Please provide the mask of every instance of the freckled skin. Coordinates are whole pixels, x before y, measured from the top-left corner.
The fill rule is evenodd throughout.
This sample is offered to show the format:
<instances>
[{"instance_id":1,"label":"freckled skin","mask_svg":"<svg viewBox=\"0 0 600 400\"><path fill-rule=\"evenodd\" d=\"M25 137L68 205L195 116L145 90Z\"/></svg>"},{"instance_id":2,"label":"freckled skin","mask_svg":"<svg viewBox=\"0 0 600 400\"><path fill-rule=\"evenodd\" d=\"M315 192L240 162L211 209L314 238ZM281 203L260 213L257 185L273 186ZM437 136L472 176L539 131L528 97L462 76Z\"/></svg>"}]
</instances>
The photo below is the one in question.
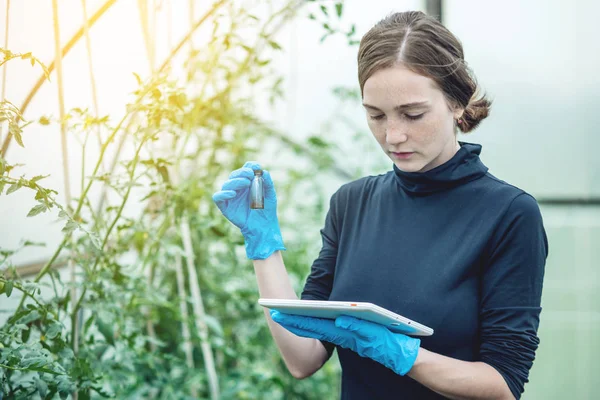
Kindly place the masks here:
<instances>
[{"instance_id":1,"label":"freckled skin","mask_svg":"<svg viewBox=\"0 0 600 400\"><path fill-rule=\"evenodd\" d=\"M462 108L452 108L441 90L432 79L416 73L399 64L395 66L377 71L366 81L363 90L363 103L377 107L377 109L366 108L368 125L373 135L386 154L400 170L408 172L426 172L450 160L459 148L454 127L455 121L464 113ZM414 102L426 102L426 104L399 111L393 109L394 107ZM409 159L395 158L391 152L415 152ZM423 114L420 119L412 120L408 117ZM370 117L382 117L378 120L374 120Z\"/></svg>"}]
</instances>

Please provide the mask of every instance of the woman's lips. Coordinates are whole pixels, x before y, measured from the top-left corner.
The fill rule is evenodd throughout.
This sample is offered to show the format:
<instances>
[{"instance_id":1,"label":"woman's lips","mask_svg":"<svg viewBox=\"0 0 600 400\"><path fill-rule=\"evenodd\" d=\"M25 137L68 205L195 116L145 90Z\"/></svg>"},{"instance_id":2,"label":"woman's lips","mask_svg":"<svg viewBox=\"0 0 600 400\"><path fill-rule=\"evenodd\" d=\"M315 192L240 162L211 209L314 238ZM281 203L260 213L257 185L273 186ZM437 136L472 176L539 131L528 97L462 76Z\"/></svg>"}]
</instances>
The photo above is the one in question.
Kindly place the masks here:
<instances>
[{"instance_id":1,"label":"woman's lips","mask_svg":"<svg viewBox=\"0 0 600 400\"><path fill-rule=\"evenodd\" d=\"M395 158L400 159L407 159L411 157L414 153L415 152L391 152L391 153Z\"/></svg>"}]
</instances>

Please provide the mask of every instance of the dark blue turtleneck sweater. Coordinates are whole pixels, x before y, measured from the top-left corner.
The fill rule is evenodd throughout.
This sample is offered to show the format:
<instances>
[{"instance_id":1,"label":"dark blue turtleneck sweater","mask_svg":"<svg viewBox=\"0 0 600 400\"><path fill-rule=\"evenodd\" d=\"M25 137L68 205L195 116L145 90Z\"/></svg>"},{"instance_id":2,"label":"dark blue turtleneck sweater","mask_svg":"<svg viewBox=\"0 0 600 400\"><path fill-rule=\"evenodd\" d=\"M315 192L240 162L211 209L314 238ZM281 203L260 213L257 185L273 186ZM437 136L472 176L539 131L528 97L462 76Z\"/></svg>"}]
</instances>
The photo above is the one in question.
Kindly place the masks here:
<instances>
[{"instance_id":1,"label":"dark blue turtleneck sweater","mask_svg":"<svg viewBox=\"0 0 600 400\"><path fill-rule=\"evenodd\" d=\"M492 176L479 157L481 145L461 143L461 148L450 161L425 173L406 173L397 168L383 175L366 177L344 185L332 197L322 234L323 248L313 264L301 299L366 301L379 305L433 328L434 336L422 338L421 346L428 350L464 361L482 361L491 365L502 375L516 398L521 396L539 341L537 334L544 269L548 246L539 208L534 198L523 191ZM379 363L342 348L337 348L342 370L342 399L437 399L442 397L408 377L399 376ZM331 355L334 345L324 342Z\"/></svg>"}]
</instances>

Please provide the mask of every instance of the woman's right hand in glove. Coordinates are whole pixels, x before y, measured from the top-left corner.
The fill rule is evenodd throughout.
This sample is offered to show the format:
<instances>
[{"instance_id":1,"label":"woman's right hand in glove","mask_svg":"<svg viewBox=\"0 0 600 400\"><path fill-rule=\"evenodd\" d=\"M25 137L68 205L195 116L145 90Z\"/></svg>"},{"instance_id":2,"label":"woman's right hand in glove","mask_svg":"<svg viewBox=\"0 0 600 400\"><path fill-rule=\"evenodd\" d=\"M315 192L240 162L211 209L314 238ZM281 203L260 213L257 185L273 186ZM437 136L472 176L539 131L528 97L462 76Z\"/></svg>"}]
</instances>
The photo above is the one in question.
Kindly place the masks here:
<instances>
[{"instance_id":1,"label":"woman's right hand in glove","mask_svg":"<svg viewBox=\"0 0 600 400\"><path fill-rule=\"evenodd\" d=\"M254 170L262 169L258 163L250 161L245 163L243 167L230 173L228 180L223 184L222 189L213 195L213 200L224 216L240 229L245 241L246 255L251 259L266 259L274 252L278 250L285 250L277 216L277 199L273 182L268 171L263 170L264 188L264 209L250 209L250 186L254 176Z\"/></svg>"}]
</instances>

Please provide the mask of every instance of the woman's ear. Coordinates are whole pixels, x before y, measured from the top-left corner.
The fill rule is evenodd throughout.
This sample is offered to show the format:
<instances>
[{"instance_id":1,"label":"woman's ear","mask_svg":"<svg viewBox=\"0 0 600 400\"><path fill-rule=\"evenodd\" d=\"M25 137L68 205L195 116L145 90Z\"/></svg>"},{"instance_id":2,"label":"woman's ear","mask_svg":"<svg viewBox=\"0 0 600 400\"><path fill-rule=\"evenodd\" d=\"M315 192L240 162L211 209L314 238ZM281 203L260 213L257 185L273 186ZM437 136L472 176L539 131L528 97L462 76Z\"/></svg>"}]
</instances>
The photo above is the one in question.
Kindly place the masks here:
<instances>
[{"instance_id":1,"label":"woman's ear","mask_svg":"<svg viewBox=\"0 0 600 400\"><path fill-rule=\"evenodd\" d=\"M455 106L453 108L453 114L454 120L457 120L463 116L465 110L463 107Z\"/></svg>"},{"instance_id":2,"label":"woman's ear","mask_svg":"<svg viewBox=\"0 0 600 400\"><path fill-rule=\"evenodd\" d=\"M459 105L453 100L447 99L447 104L449 109L453 114L453 118L455 121L459 119L464 113L465 109Z\"/></svg>"}]
</instances>

